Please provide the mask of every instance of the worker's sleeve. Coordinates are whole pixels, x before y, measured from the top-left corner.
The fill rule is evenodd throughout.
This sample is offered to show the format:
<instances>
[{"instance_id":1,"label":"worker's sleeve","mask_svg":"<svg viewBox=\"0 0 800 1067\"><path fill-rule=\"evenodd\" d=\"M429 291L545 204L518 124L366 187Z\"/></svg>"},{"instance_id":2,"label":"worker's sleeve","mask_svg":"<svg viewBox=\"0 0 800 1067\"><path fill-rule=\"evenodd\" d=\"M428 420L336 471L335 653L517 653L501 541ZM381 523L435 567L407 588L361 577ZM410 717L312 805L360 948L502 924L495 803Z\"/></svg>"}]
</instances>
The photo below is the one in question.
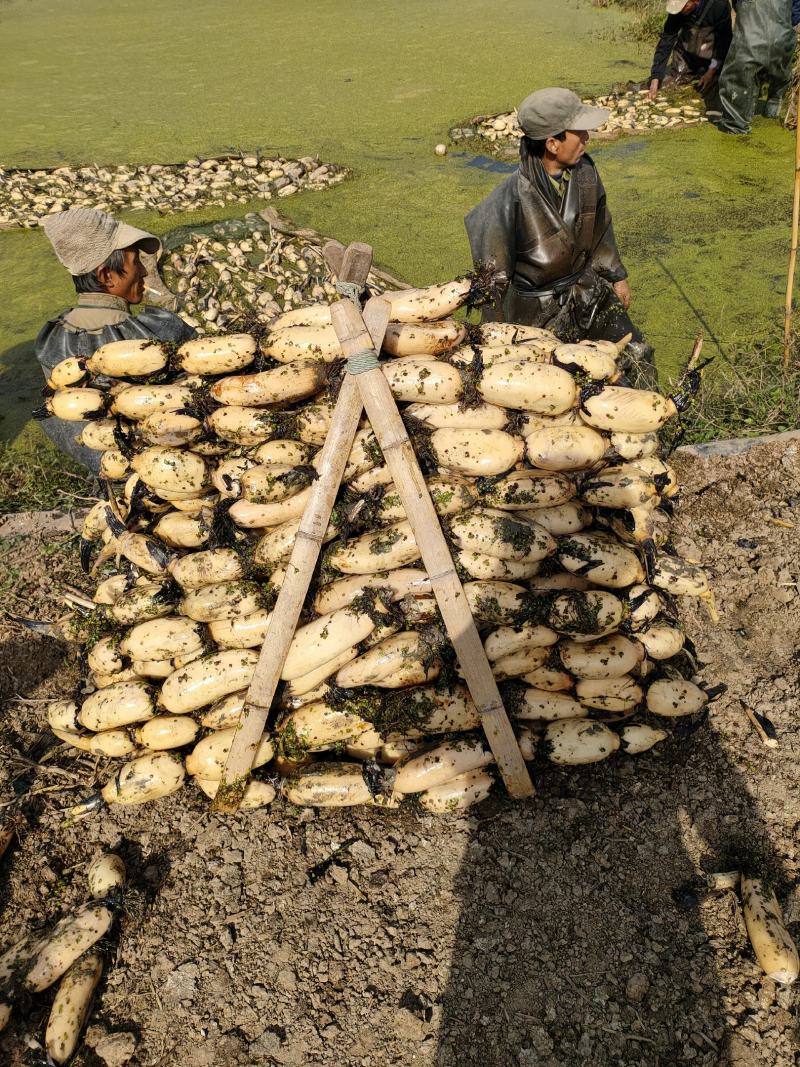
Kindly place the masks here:
<instances>
[{"instance_id":1,"label":"worker's sleeve","mask_svg":"<svg viewBox=\"0 0 800 1067\"><path fill-rule=\"evenodd\" d=\"M657 79L660 83L665 79L670 58L678 40L683 23L683 15L669 15L666 20L660 37L656 47L650 76L650 80Z\"/></svg>"},{"instance_id":2,"label":"worker's sleeve","mask_svg":"<svg viewBox=\"0 0 800 1067\"><path fill-rule=\"evenodd\" d=\"M468 235L473 262L476 267L480 265L492 265L498 276L498 284L494 304L483 307L482 318L486 321L503 321L503 301L516 266L516 211L517 201L504 184L479 204L464 218Z\"/></svg>"},{"instance_id":3,"label":"worker's sleeve","mask_svg":"<svg viewBox=\"0 0 800 1067\"><path fill-rule=\"evenodd\" d=\"M614 234L611 215L608 208L606 195L602 182L598 175L597 180L597 204L590 265L599 276L612 283L627 278L628 274L621 261Z\"/></svg>"},{"instance_id":4,"label":"worker's sleeve","mask_svg":"<svg viewBox=\"0 0 800 1067\"><path fill-rule=\"evenodd\" d=\"M87 356L93 351L90 347L81 347L80 338L85 335L65 331L60 319L55 319L45 324L34 342L34 355L40 364L46 380L54 367L65 358ZM94 475L99 474L100 453L81 444L78 439L86 423L65 420L52 416L37 423L56 448L87 468Z\"/></svg>"},{"instance_id":5,"label":"worker's sleeve","mask_svg":"<svg viewBox=\"0 0 800 1067\"><path fill-rule=\"evenodd\" d=\"M129 320L130 332L136 327L138 333L147 332L159 340L171 342L179 345L198 336L197 331L176 314L164 308L154 305L146 305L138 316Z\"/></svg>"},{"instance_id":6,"label":"worker's sleeve","mask_svg":"<svg viewBox=\"0 0 800 1067\"><path fill-rule=\"evenodd\" d=\"M792 0L792 23L793 27L797 27L800 22L800 0Z\"/></svg>"},{"instance_id":7,"label":"worker's sleeve","mask_svg":"<svg viewBox=\"0 0 800 1067\"><path fill-rule=\"evenodd\" d=\"M729 9L727 5L714 26L714 38L713 59L717 61L717 65L721 67L724 63L732 41L732 21ZM793 0L794 8L800 8L800 0Z\"/></svg>"}]
</instances>

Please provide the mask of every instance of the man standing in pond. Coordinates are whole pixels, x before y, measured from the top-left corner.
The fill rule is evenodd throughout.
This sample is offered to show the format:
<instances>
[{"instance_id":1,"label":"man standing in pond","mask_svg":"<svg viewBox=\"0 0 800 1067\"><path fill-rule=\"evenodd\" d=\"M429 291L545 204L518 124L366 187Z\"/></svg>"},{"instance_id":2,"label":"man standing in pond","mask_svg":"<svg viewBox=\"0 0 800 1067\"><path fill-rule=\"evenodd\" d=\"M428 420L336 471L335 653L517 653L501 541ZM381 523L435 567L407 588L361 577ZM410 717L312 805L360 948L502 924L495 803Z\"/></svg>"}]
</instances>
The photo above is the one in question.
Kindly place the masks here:
<instances>
[{"instance_id":1,"label":"man standing in pond","mask_svg":"<svg viewBox=\"0 0 800 1067\"><path fill-rule=\"evenodd\" d=\"M654 56L649 85L649 95L652 100L665 82L677 85L694 81L697 89L707 102L716 97L719 75L726 58L732 39L732 24L729 0L666 0L667 17Z\"/></svg>"},{"instance_id":2,"label":"man standing in pond","mask_svg":"<svg viewBox=\"0 0 800 1067\"><path fill-rule=\"evenodd\" d=\"M196 331L175 314L161 307L147 307L138 315L131 315L131 306L143 302L146 270L140 259L140 252L156 256L161 250L161 242L153 235L124 223L98 210L75 208L45 218L42 225L59 261L70 272L77 295L77 305L44 324L34 343L34 352L47 377L56 364L69 357L87 357L107 342L126 339L144 338L181 343L196 336ZM97 473L100 455L75 441L82 429L81 424L50 417L41 427L58 448Z\"/></svg>"},{"instance_id":3,"label":"man standing in pond","mask_svg":"<svg viewBox=\"0 0 800 1067\"><path fill-rule=\"evenodd\" d=\"M652 350L627 314L631 296L626 273L618 252L604 188L595 164L585 152L590 132L605 124L610 114L606 109L586 106L575 93L563 88L547 88L529 95L518 108L518 121L523 130L519 168L465 217L474 263L493 263L501 278L501 290L494 305L484 310L484 318L547 327L566 340L631 338L619 361L630 382L640 386L654 385L657 379Z\"/></svg>"},{"instance_id":4,"label":"man standing in pond","mask_svg":"<svg viewBox=\"0 0 800 1067\"><path fill-rule=\"evenodd\" d=\"M776 118L779 114L784 95L790 84L796 39L793 27L800 18L800 12L794 0L734 0L736 19L732 45L721 76L719 89L722 111L721 131L730 134L749 134L761 90L762 82L766 84L767 96L764 113L767 118Z\"/></svg>"}]
</instances>

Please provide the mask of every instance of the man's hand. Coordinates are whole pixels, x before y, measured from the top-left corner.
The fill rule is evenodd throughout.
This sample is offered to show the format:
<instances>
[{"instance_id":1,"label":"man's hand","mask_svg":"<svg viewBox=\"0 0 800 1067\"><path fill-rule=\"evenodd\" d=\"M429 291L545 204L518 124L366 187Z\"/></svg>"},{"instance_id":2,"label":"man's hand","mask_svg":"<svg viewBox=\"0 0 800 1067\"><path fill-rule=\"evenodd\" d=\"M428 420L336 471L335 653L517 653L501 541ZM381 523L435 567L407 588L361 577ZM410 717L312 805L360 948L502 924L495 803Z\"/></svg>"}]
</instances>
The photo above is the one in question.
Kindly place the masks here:
<instances>
[{"instance_id":1,"label":"man's hand","mask_svg":"<svg viewBox=\"0 0 800 1067\"><path fill-rule=\"evenodd\" d=\"M627 278L613 283L613 289L617 297L626 311L631 303L631 290Z\"/></svg>"},{"instance_id":2,"label":"man's hand","mask_svg":"<svg viewBox=\"0 0 800 1067\"><path fill-rule=\"evenodd\" d=\"M656 97L659 89L660 83L658 79L652 79L649 85L648 98L653 101Z\"/></svg>"},{"instance_id":3,"label":"man's hand","mask_svg":"<svg viewBox=\"0 0 800 1067\"><path fill-rule=\"evenodd\" d=\"M701 95L705 95L712 89L717 77L717 70L709 68L697 81L697 89Z\"/></svg>"}]
</instances>

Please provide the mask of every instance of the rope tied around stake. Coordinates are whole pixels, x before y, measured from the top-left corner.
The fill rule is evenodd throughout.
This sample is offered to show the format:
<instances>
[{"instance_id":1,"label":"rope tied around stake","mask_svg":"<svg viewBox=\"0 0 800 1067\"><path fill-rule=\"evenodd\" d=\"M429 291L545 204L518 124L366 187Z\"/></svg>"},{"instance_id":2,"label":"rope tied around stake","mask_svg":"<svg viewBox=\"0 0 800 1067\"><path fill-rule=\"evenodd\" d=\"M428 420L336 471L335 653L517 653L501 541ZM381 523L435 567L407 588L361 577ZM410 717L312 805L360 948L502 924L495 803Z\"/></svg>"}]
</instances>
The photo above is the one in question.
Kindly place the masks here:
<instances>
[{"instance_id":1,"label":"rope tied around stake","mask_svg":"<svg viewBox=\"0 0 800 1067\"><path fill-rule=\"evenodd\" d=\"M347 359L346 366L347 372L354 375L364 373L379 367L379 362L375 350L371 349L366 349L355 353Z\"/></svg>"},{"instance_id":2,"label":"rope tied around stake","mask_svg":"<svg viewBox=\"0 0 800 1067\"><path fill-rule=\"evenodd\" d=\"M358 306L360 303L360 298L362 290L362 286L358 283L345 281L336 281L335 287L338 294L349 299Z\"/></svg>"}]
</instances>

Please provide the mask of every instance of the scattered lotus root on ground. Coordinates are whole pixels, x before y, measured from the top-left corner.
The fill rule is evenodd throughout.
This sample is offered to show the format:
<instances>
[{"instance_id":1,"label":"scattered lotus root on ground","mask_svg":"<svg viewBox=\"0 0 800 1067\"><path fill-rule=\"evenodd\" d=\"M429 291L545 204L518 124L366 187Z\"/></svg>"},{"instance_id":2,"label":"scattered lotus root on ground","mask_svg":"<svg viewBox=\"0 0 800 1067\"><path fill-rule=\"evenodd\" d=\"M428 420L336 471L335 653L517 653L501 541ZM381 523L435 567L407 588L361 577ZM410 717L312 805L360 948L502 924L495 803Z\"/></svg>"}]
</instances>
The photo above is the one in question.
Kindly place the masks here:
<instances>
[{"instance_id":1,"label":"scattered lotus root on ground","mask_svg":"<svg viewBox=\"0 0 800 1067\"><path fill-rule=\"evenodd\" d=\"M47 930L30 930L0 954L0 1030L4 1029L16 1007L27 1013L31 994L43 992L58 983L44 1034L44 1048L32 1037L28 1038L29 1062L36 1067L49 1067L66 1063L76 1050L83 1027L89 1015L94 994L102 975L108 948L107 936L122 905L126 876L125 864L117 854L109 852L96 857L87 871L90 901L65 913Z\"/></svg>"}]
</instances>

